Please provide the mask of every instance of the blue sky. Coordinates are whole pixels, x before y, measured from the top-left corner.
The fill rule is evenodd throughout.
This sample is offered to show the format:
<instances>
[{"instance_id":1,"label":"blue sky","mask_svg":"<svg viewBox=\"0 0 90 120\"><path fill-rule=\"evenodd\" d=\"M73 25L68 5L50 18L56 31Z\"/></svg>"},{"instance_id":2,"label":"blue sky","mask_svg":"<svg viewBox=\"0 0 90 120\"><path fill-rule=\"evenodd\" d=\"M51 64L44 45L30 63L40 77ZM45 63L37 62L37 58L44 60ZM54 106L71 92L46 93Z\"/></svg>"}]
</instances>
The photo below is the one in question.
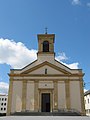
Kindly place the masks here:
<instances>
[{"instance_id":1,"label":"blue sky","mask_svg":"<svg viewBox=\"0 0 90 120\"><path fill-rule=\"evenodd\" d=\"M1 92L5 92L8 88L9 78L7 74L10 70L10 68L21 68L36 59L36 53L38 49L38 47L37 34L41 34L45 33L45 27L48 27L48 33L54 33L55 35L55 47L56 59L57 59L61 62L62 62L66 65L71 68L78 68L83 69L84 74L85 72L84 80L86 84L85 89L90 89L90 55L89 51L90 47L90 0L0 0L0 88Z\"/></svg>"}]
</instances>

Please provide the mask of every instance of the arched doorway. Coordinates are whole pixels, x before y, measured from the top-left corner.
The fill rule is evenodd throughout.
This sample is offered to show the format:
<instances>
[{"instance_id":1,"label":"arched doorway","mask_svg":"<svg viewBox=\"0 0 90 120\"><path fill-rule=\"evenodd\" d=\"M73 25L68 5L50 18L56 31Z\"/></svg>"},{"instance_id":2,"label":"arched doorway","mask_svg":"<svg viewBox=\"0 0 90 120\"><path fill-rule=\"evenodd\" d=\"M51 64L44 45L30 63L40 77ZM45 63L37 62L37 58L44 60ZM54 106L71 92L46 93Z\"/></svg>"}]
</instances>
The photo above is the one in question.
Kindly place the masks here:
<instances>
[{"instance_id":1,"label":"arched doorway","mask_svg":"<svg viewBox=\"0 0 90 120\"><path fill-rule=\"evenodd\" d=\"M43 52L49 52L49 42L48 41L44 41L43 44Z\"/></svg>"}]
</instances>

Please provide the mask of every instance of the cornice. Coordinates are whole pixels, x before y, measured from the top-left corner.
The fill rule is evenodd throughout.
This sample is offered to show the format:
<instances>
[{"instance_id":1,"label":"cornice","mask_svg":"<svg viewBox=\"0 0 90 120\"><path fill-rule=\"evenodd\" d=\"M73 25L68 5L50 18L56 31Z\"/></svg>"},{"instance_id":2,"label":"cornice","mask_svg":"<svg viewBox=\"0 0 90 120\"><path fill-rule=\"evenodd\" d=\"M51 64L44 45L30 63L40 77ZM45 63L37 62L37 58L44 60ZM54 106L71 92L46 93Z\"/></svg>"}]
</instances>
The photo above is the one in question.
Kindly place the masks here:
<instances>
[{"instance_id":1,"label":"cornice","mask_svg":"<svg viewBox=\"0 0 90 120\"><path fill-rule=\"evenodd\" d=\"M62 74L7 74L11 77L82 77L82 75L80 74L64 74L66 75Z\"/></svg>"}]
</instances>

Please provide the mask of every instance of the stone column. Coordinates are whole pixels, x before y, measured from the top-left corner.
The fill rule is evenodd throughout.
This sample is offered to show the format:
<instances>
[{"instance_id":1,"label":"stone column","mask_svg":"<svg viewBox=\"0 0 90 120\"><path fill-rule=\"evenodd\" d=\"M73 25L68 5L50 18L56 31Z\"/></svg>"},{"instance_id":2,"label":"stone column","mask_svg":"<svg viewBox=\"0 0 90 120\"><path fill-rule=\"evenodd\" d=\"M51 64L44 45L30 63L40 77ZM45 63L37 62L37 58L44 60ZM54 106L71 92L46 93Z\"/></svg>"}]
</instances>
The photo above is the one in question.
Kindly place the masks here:
<instances>
[{"instance_id":1,"label":"stone column","mask_svg":"<svg viewBox=\"0 0 90 120\"><path fill-rule=\"evenodd\" d=\"M69 111L70 107L70 87L69 80L66 80L65 82L65 86L66 98L66 107Z\"/></svg>"},{"instance_id":2,"label":"stone column","mask_svg":"<svg viewBox=\"0 0 90 120\"><path fill-rule=\"evenodd\" d=\"M58 111L58 86L57 81L54 81L54 111Z\"/></svg>"},{"instance_id":3,"label":"stone column","mask_svg":"<svg viewBox=\"0 0 90 120\"><path fill-rule=\"evenodd\" d=\"M9 86L8 99L7 114L8 115L10 115L11 111L12 104L12 100L13 88L13 79L11 77L10 81Z\"/></svg>"},{"instance_id":4,"label":"stone column","mask_svg":"<svg viewBox=\"0 0 90 120\"><path fill-rule=\"evenodd\" d=\"M35 80L34 83L34 111L37 112L38 112L39 108L37 107L39 106L38 103L38 98L39 100L38 96L39 92L38 94L38 81Z\"/></svg>"},{"instance_id":5,"label":"stone column","mask_svg":"<svg viewBox=\"0 0 90 120\"><path fill-rule=\"evenodd\" d=\"M27 81L25 80L23 80L22 93L22 111L25 111L26 109L26 100L27 88Z\"/></svg>"}]
</instances>

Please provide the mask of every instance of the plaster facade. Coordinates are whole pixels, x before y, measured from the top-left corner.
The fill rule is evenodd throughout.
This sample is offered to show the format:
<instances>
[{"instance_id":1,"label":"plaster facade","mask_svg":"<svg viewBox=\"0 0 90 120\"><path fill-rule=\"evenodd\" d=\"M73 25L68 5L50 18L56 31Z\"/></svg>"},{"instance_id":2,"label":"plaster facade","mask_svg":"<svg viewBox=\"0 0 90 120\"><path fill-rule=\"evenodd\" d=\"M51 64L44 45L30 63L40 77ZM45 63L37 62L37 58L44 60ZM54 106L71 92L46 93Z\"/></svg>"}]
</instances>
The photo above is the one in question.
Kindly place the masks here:
<instances>
[{"instance_id":1,"label":"plaster facade","mask_svg":"<svg viewBox=\"0 0 90 120\"><path fill-rule=\"evenodd\" d=\"M89 90L85 92L84 95L85 107L86 115L89 116L90 116L90 90Z\"/></svg>"}]
</instances>

